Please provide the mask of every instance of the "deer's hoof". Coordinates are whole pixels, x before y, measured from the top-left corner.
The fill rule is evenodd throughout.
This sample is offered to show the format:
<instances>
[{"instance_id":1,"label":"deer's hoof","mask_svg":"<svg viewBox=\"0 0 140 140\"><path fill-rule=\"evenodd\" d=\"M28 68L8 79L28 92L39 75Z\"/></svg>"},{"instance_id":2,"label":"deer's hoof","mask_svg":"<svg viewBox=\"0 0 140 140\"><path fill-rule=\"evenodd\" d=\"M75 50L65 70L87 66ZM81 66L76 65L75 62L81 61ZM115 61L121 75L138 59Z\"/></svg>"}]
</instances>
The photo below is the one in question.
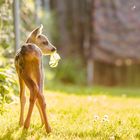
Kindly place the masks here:
<instances>
[{"instance_id":1,"label":"deer's hoof","mask_svg":"<svg viewBox=\"0 0 140 140\"><path fill-rule=\"evenodd\" d=\"M24 129L28 129L29 127L29 123L25 121L24 125Z\"/></svg>"},{"instance_id":2,"label":"deer's hoof","mask_svg":"<svg viewBox=\"0 0 140 140\"><path fill-rule=\"evenodd\" d=\"M50 126L49 126L47 127L46 128L46 132L48 133L52 132L52 130Z\"/></svg>"}]
</instances>

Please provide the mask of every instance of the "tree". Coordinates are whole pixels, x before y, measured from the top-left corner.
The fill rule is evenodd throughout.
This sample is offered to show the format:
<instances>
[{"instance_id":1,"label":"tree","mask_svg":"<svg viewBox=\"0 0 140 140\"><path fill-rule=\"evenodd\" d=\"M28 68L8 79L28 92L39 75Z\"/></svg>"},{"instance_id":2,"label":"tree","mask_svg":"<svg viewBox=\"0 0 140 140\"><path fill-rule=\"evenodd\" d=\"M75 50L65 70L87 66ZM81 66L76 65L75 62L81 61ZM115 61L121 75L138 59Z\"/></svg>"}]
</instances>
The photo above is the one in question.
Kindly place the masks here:
<instances>
[{"instance_id":1,"label":"tree","mask_svg":"<svg viewBox=\"0 0 140 140\"><path fill-rule=\"evenodd\" d=\"M19 0L14 0L13 3L13 8L14 22L14 27L15 41L15 52L16 52L20 45L19 46L20 40L20 28L19 30L20 26L19 28L20 24L19 21L20 23L19 19L20 21L20 16L19 11L20 13L19 6Z\"/></svg>"}]
</instances>

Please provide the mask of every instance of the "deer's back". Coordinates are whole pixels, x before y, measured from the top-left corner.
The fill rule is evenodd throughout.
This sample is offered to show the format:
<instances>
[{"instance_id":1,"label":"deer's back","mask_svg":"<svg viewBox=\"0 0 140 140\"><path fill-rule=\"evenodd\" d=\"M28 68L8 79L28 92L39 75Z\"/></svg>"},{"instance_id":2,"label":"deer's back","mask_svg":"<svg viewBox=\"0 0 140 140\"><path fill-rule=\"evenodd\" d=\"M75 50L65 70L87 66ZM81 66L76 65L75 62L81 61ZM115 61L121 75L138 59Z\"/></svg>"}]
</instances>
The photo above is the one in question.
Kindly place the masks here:
<instances>
[{"instance_id":1,"label":"deer's back","mask_svg":"<svg viewBox=\"0 0 140 140\"><path fill-rule=\"evenodd\" d=\"M41 62L42 56L41 50L34 44L28 43L25 44L21 46L21 47L17 52L15 58L15 65L17 72L21 71L20 72L26 69L29 69L27 70L31 69L32 66L37 64Z\"/></svg>"}]
</instances>

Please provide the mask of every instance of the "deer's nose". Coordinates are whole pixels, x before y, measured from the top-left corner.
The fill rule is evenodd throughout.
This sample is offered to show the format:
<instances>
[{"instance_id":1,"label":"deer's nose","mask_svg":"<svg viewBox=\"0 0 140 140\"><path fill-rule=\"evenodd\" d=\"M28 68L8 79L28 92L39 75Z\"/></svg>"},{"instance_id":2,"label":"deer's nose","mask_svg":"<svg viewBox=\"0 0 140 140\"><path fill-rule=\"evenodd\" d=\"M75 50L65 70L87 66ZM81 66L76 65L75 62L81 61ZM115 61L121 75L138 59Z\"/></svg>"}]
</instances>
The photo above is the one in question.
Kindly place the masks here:
<instances>
[{"instance_id":1,"label":"deer's nose","mask_svg":"<svg viewBox=\"0 0 140 140\"><path fill-rule=\"evenodd\" d=\"M55 52L56 50L56 48L52 48L51 51L51 52Z\"/></svg>"}]
</instances>

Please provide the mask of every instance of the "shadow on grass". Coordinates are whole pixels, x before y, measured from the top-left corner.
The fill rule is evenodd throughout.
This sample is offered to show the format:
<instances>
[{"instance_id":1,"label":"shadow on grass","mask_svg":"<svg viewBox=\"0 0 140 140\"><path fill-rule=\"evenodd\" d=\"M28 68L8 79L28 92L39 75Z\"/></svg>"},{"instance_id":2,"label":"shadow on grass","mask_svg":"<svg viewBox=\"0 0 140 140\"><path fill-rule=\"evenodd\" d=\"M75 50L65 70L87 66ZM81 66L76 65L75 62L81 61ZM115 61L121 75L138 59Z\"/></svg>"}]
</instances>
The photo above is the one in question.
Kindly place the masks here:
<instances>
[{"instance_id":1,"label":"shadow on grass","mask_svg":"<svg viewBox=\"0 0 140 140\"><path fill-rule=\"evenodd\" d=\"M4 135L0 136L0 140L13 140L13 136L12 136L14 132L19 130L19 126L15 126L17 127L11 127L11 128L6 130L6 134L5 132Z\"/></svg>"},{"instance_id":2,"label":"shadow on grass","mask_svg":"<svg viewBox=\"0 0 140 140\"><path fill-rule=\"evenodd\" d=\"M32 140L40 139L43 134L43 136L48 136L48 135L45 130L42 126L37 126L36 124L35 129L32 125L30 130L30 127L29 130L24 129L18 126L14 127L12 127L6 130L6 134L5 132L4 135L0 136L0 140L27 140L28 138ZM39 135L38 135L41 130L41 136Z\"/></svg>"},{"instance_id":3,"label":"shadow on grass","mask_svg":"<svg viewBox=\"0 0 140 140\"><path fill-rule=\"evenodd\" d=\"M58 84L60 83L55 84L49 83L47 86L46 90L56 91L57 92L67 94L73 94L86 96L89 95L101 95L114 96L131 97L137 98L140 97L140 88L133 88L123 87L125 88L121 87L111 87L95 86L90 86L92 87L86 86L74 85L62 84Z\"/></svg>"}]
</instances>

